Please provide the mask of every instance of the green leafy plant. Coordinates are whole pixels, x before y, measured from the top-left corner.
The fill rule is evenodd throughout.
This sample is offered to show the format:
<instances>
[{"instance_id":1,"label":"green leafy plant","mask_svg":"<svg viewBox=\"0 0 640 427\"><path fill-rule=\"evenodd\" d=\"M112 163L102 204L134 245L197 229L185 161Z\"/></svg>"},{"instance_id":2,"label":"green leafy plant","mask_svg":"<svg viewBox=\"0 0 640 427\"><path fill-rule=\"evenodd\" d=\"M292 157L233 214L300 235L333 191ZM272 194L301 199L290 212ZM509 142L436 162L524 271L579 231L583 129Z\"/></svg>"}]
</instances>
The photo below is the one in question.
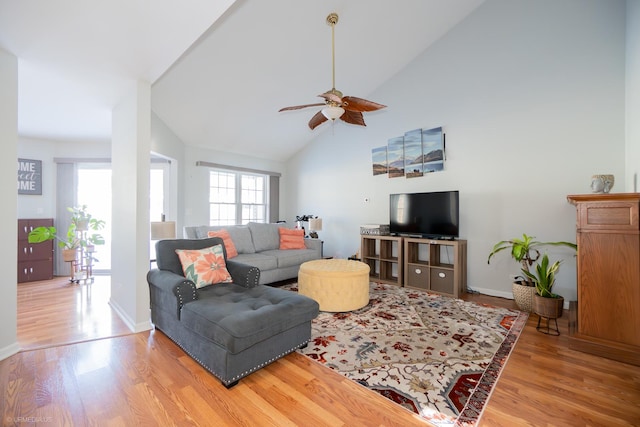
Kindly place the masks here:
<instances>
[{"instance_id":1,"label":"green leafy plant","mask_svg":"<svg viewBox=\"0 0 640 427\"><path fill-rule=\"evenodd\" d=\"M545 253L540 262L536 266L535 274L534 274L527 270L522 269L523 274L533 282L536 289L536 293L542 297L551 298L559 298L559 295L553 293L552 290L556 280L556 275L560 267L561 261L559 260L550 265L548 256Z\"/></svg>"},{"instance_id":2,"label":"green leafy plant","mask_svg":"<svg viewBox=\"0 0 640 427\"><path fill-rule=\"evenodd\" d=\"M76 249L90 245L101 245L105 243L104 237L96 232L105 228L105 221L94 218L87 211L87 206L84 205L76 207L68 207L67 209L72 215L70 224L64 237L59 236L56 227L36 227L28 234L28 241L31 243L38 243L50 240L58 240L58 246L64 249ZM79 233L86 230L86 233Z\"/></svg>"},{"instance_id":3,"label":"green leafy plant","mask_svg":"<svg viewBox=\"0 0 640 427\"><path fill-rule=\"evenodd\" d=\"M58 240L58 246L64 249L78 249L81 245L80 239L75 234L71 235L67 233L64 238L58 236L56 227L50 226L52 227L36 227L29 233L28 238L29 243L40 243L45 241L54 240Z\"/></svg>"},{"instance_id":4,"label":"green leafy plant","mask_svg":"<svg viewBox=\"0 0 640 427\"><path fill-rule=\"evenodd\" d=\"M531 266L541 257L538 248L544 246L563 246L577 249L577 245L573 243L561 241L557 242L544 242L536 241L534 236L523 234L522 238L516 238L501 241L495 244L488 257L487 263L489 263L494 255L504 250L510 249L512 258L521 264L521 269L525 275L522 278L522 284L528 286L534 286L534 282L529 275Z\"/></svg>"}]
</instances>

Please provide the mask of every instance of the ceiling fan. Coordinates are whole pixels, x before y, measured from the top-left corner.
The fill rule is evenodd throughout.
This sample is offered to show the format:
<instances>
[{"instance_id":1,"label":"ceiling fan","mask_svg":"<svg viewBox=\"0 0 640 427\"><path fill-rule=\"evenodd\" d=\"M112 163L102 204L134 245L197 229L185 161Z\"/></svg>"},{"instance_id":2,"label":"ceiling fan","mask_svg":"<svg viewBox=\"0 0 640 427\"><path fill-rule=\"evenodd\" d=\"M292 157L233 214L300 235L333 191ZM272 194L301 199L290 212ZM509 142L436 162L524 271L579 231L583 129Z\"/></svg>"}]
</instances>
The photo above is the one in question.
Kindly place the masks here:
<instances>
[{"instance_id":1,"label":"ceiling fan","mask_svg":"<svg viewBox=\"0 0 640 427\"><path fill-rule=\"evenodd\" d=\"M311 130L328 120L334 121L339 118L347 123L364 126L366 126L362 113L365 112L378 110L387 107L384 105L353 96L343 96L342 92L335 88L335 39L334 30L338 20L338 14L332 13L327 16L326 23L332 27L332 89L317 96L324 98L324 103L318 103L286 107L279 110L279 112L285 111L296 110L309 107L320 106L325 106L312 117L308 124Z\"/></svg>"}]
</instances>

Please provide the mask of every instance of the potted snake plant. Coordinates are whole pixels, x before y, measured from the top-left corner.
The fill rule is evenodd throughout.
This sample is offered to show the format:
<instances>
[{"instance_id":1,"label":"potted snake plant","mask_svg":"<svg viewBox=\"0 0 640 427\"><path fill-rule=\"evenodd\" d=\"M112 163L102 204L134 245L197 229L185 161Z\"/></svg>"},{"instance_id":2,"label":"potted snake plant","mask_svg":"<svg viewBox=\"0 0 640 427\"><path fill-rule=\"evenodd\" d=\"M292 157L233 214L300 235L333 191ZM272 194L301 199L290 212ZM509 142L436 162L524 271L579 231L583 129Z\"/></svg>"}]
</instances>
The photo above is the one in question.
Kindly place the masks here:
<instances>
[{"instance_id":1,"label":"potted snake plant","mask_svg":"<svg viewBox=\"0 0 640 427\"><path fill-rule=\"evenodd\" d=\"M496 254L505 250L510 250L512 258L520 264L523 275L517 276L512 284L512 290L515 302L520 310L529 312L533 311L534 296L536 293L535 283L527 273L530 273L530 268L537 262L541 255L538 248L545 246L564 246L576 250L577 246L574 243L562 241L554 242L542 242L535 240L535 237L523 233L522 238L513 238L509 240L504 240L495 244L488 257L487 264Z\"/></svg>"},{"instance_id":2,"label":"potted snake plant","mask_svg":"<svg viewBox=\"0 0 640 427\"><path fill-rule=\"evenodd\" d=\"M552 292L560 266L561 260L556 261L551 265L547 254L544 254L540 262L536 266L534 273L523 269L521 272L533 282L537 293L534 295L533 312L537 314L542 318L547 318L547 326L549 321L559 318L563 315L564 298ZM539 319L537 330L544 331L540 326L540 321ZM556 321L556 328L554 334L559 335ZM549 327L547 327L547 333L551 333Z\"/></svg>"}]
</instances>

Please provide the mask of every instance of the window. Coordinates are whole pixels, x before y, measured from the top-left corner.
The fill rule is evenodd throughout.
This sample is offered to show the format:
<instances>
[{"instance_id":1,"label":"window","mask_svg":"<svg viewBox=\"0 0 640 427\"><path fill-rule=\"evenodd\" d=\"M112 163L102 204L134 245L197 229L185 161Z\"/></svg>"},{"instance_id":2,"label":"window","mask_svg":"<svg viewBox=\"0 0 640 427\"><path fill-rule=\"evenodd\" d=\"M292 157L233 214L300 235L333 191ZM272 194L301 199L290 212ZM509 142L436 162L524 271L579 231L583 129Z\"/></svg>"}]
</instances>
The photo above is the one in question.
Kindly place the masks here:
<instances>
[{"instance_id":1,"label":"window","mask_svg":"<svg viewBox=\"0 0 640 427\"><path fill-rule=\"evenodd\" d=\"M111 186L112 174L110 164L91 163L89 164L78 164L77 169L77 192L76 197L77 201L76 206L86 205L90 214L96 218L105 221L105 227L98 232L105 238L105 244L96 247L96 259L94 263L94 272L108 272L111 268L111 202L112 198L111 193Z\"/></svg>"},{"instance_id":2,"label":"window","mask_svg":"<svg viewBox=\"0 0 640 427\"><path fill-rule=\"evenodd\" d=\"M210 225L228 225L245 224L249 222L267 222L268 202L267 198L268 190L268 179L267 175L218 170L210 170Z\"/></svg>"}]
</instances>

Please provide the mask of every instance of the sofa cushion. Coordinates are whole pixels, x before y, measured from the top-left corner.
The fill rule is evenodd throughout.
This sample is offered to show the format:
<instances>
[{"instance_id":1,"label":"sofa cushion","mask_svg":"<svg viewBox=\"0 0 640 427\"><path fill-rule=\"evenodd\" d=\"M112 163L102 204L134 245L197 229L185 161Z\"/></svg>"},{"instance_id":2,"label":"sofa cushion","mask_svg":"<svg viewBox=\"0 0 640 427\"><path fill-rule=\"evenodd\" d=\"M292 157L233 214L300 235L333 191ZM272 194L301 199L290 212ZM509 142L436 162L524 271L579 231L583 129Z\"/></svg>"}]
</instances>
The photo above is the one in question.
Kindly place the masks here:
<instances>
[{"instance_id":1,"label":"sofa cushion","mask_svg":"<svg viewBox=\"0 0 640 427\"><path fill-rule=\"evenodd\" d=\"M252 254L240 254L233 260L238 262L256 267L260 270L263 271L275 269L278 267L278 261L275 256L263 253L256 253Z\"/></svg>"},{"instance_id":2,"label":"sofa cushion","mask_svg":"<svg viewBox=\"0 0 640 427\"><path fill-rule=\"evenodd\" d=\"M279 245L279 249L283 250L304 249L306 248L304 241L304 230L300 229L289 229L281 227L278 229L280 240Z\"/></svg>"},{"instance_id":3,"label":"sofa cushion","mask_svg":"<svg viewBox=\"0 0 640 427\"><path fill-rule=\"evenodd\" d=\"M278 249L280 244L279 230L280 224L248 222L248 227L250 231L254 247L256 252L261 252L265 250Z\"/></svg>"},{"instance_id":4,"label":"sofa cushion","mask_svg":"<svg viewBox=\"0 0 640 427\"><path fill-rule=\"evenodd\" d=\"M208 231L213 230L217 230L222 228L224 227L204 226L198 226L196 227L195 228L195 232L196 238L200 239L205 238L207 237Z\"/></svg>"},{"instance_id":5,"label":"sofa cushion","mask_svg":"<svg viewBox=\"0 0 640 427\"><path fill-rule=\"evenodd\" d=\"M219 237L223 239L225 248L226 248L227 258L229 259L237 256L238 252L233 241L230 236L229 232L225 228L220 230L212 230L208 232L208 237Z\"/></svg>"},{"instance_id":6,"label":"sofa cushion","mask_svg":"<svg viewBox=\"0 0 640 427\"><path fill-rule=\"evenodd\" d=\"M256 252L252 239L251 232L247 226L230 226L226 228L230 236L234 243L239 254L250 254Z\"/></svg>"},{"instance_id":7,"label":"sofa cushion","mask_svg":"<svg viewBox=\"0 0 640 427\"><path fill-rule=\"evenodd\" d=\"M195 283L197 289L214 284L221 283L228 283L232 282L232 278L226 267L222 245L218 244L207 248L191 250L187 249L176 249L175 251L179 258L182 266L185 277Z\"/></svg>"},{"instance_id":8,"label":"sofa cushion","mask_svg":"<svg viewBox=\"0 0 640 427\"><path fill-rule=\"evenodd\" d=\"M309 249L295 249L291 250L271 250L262 252L261 254L271 256L277 260L277 268L284 268L299 265L307 261L318 259L317 251Z\"/></svg>"},{"instance_id":9,"label":"sofa cushion","mask_svg":"<svg viewBox=\"0 0 640 427\"><path fill-rule=\"evenodd\" d=\"M208 238L208 231L218 231L224 229L226 229L235 246L238 253L254 253L256 252L254 248L250 230L247 226L239 225L235 225L231 226L199 226L195 227L195 235L197 239Z\"/></svg>"},{"instance_id":10,"label":"sofa cushion","mask_svg":"<svg viewBox=\"0 0 640 427\"><path fill-rule=\"evenodd\" d=\"M182 308L181 321L188 328L197 334L225 348L232 354L236 354L256 344L303 323L310 321L316 316L318 311L317 302L294 292L262 285L248 289L232 283L225 283L199 290L199 299L188 303Z\"/></svg>"}]
</instances>

